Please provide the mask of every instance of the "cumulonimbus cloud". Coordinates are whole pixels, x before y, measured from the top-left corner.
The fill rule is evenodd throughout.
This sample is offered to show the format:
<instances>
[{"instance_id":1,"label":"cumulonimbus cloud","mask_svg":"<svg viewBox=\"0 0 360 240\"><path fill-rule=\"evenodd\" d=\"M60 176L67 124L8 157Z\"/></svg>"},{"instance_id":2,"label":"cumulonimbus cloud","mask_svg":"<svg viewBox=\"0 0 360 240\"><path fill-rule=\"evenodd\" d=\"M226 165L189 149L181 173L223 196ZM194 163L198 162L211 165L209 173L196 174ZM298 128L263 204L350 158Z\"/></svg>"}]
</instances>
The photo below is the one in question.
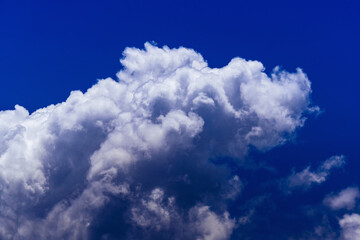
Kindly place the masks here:
<instances>
[{"instance_id":1,"label":"cumulonimbus cloud","mask_svg":"<svg viewBox=\"0 0 360 240\"><path fill-rule=\"evenodd\" d=\"M127 48L121 61L123 68L117 75L117 80L107 78L100 81L85 92L73 91L65 102L39 109L31 114L23 107L17 105L14 110L0 111L0 238L5 239L109 239L113 238L200 239L227 239L237 224L237 218L228 214L227 203L239 195L243 186L241 176L237 176L225 166L212 163L209 158L224 156L242 159L248 152L249 146L264 151L284 143L304 123L306 114L318 110L310 105L311 83L300 68L293 74L276 68L269 77L260 62L234 58L223 68L210 68L200 54L191 49L183 48L171 49L167 47L159 48L146 42L145 49Z\"/></svg>"}]
</instances>

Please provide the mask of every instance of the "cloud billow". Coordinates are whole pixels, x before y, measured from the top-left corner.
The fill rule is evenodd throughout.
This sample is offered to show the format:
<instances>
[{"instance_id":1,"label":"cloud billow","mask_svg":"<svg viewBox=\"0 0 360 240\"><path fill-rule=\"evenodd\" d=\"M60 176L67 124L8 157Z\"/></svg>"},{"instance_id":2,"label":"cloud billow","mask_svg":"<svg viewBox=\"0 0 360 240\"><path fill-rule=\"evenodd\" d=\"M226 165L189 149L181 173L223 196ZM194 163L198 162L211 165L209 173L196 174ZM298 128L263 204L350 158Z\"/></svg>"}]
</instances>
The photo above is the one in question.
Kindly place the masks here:
<instances>
[{"instance_id":1,"label":"cloud billow","mask_svg":"<svg viewBox=\"0 0 360 240\"><path fill-rule=\"evenodd\" d=\"M121 61L123 68L117 75L117 81L110 78L101 80L85 92L73 91L65 102L39 109L31 114L23 107L17 106L12 110L0 112L0 239L115 239L120 237L134 239L228 239L242 220L229 212L228 204L238 198L244 186L241 176L237 176L226 164L215 164L208 159L227 157L241 160L247 155L251 146L263 152L285 143L306 120L305 115L318 110L310 104L311 83L300 68L293 74L276 68L270 77L264 73L264 67L260 62L234 58L223 68L210 68L200 54L191 49L183 48L171 49L167 47L159 48L146 42L145 49L127 48Z\"/></svg>"}]
</instances>

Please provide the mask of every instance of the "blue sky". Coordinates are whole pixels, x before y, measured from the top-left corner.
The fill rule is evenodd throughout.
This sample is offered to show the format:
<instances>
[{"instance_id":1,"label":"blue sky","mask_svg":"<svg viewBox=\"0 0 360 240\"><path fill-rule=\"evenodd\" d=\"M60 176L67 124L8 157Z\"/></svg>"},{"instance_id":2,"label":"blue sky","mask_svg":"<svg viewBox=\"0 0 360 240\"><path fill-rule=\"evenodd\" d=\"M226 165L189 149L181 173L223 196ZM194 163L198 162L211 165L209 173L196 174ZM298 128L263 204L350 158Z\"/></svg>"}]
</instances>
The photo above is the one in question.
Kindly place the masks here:
<instances>
[{"instance_id":1,"label":"blue sky","mask_svg":"<svg viewBox=\"0 0 360 240\"><path fill-rule=\"evenodd\" d=\"M13 110L16 104L23 106L31 113L40 108L65 101L73 89L85 92L99 80L109 77L116 79L116 75L123 67L119 62L125 48L132 47L143 49L145 42L150 42L162 49L165 44L171 48L183 47L192 49L201 54L211 68L223 68L235 57L260 61L265 68L265 73L270 74L275 66L293 73L298 66L305 72L311 83L310 103L322 109L317 113L301 112L307 119L303 127L298 125L284 144L274 144L266 151L250 144L250 151L244 164L232 163L240 156L217 152L209 155L217 167L225 162L224 179L236 174L244 185L240 194L227 208L231 218L238 219L245 214L247 209L255 209L254 219L251 226L245 224L235 228L227 238L270 239L286 239L291 236L297 239L324 239L324 235L312 233L314 225L321 225L334 238L350 239L346 227L341 227L336 219L345 219L345 214L359 214L360 207L357 202L350 212L330 210L322 200L349 187L355 188L360 185L359 167L360 151L358 147L359 125L360 116L358 108L359 99L358 58L360 51L359 4L354 1L343 1L336 3L325 1L312 2L302 1L146 1L31 1L13 1L1 0L0 5L0 111ZM266 182L277 182L310 166L314 172L327 158L344 155L346 163L337 169L332 169L325 182L309 189L292 191L284 195L275 183L267 186ZM86 235L88 239L104 236L110 239L122 236L144 236L141 228L130 234L126 229L132 224L122 217L120 226L111 222L111 207L115 206L115 211L123 214L120 202L127 207L131 200L125 198L117 202L115 193L110 203L103 207L94 228ZM95 147L77 149L73 159L82 158L88 159L106 137L96 132L92 136L100 140L84 144ZM54 175L54 185L64 172L72 177L81 172L87 175L87 161L82 168L72 171L70 167ZM39 203L50 209L63 199L45 194L45 199L54 199ZM59 139L60 145L48 153L56 155L56 151L70 151L68 145ZM59 191L58 195L64 193L77 196L75 192L87 189L79 187ZM309 222L309 215L303 216L304 208L314 209L313 222ZM184 190L177 185L166 189L175 195ZM162 231L148 235L158 239ZM187 167L180 165L181 172L190 171ZM194 159L197 155L195 150L188 155ZM205 182L193 187L204 188ZM162 237L171 236L171 229ZM211 182L212 178L205 174L205 179ZM192 176L202 173L195 169ZM293 227L297 217L299 224ZM188 197L189 203L196 200ZM199 138L206 138L207 132ZM76 184L76 179L68 182ZM329 224L323 222L324 217Z\"/></svg>"}]
</instances>

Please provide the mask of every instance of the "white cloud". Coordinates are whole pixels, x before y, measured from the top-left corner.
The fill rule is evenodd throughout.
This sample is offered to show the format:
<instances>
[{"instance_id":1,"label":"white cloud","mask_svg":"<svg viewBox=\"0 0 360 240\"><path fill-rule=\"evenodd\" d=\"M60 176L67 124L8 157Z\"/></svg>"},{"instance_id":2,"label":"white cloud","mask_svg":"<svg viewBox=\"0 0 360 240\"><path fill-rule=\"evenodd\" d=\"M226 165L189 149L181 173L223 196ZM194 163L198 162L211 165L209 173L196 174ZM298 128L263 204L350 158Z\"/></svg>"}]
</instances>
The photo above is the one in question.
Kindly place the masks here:
<instances>
[{"instance_id":1,"label":"white cloud","mask_svg":"<svg viewBox=\"0 0 360 240\"><path fill-rule=\"evenodd\" d=\"M211 211L208 206L196 206L190 210L190 223L193 228L197 234L197 240L217 240L228 239L233 230L235 226L235 220L229 218L229 213L225 212L222 216L220 216Z\"/></svg>"},{"instance_id":2,"label":"white cloud","mask_svg":"<svg viewBox=\"0 0 360 240\"><path fill-rule=\"evenodd\" d=\"M233 178L228 181L228 184L224 185L223 195L225 199L236 199L236 198L240 193L243 187L243 183L241 182L239 177L236 174Z\"/></svg>"},{"instance_id":3,"label":"white cloud","mask_svg":"<svg viewBox=\"0 0 360 240\"><path fill-rule=\"evenodd\" d=\"M39 109L30 115L23 107L16 106L14 111L0 111L0 237L7 239L33 238L37 239L58 238L84 238L99 211L116 196L124 200L131 209L145 208L156 216L160 225L167 223L167 205L151 195L147 200L144 194L155 189L163 189L164 195L172 187L184 184L191 186L171 189L175 199L183 197L182 191L187 191L191 198L186 206L176 206L186 212L193 207L194 219L201 218L203 222L195 220L203 239L220 239L228 237L234 225L228 214L220 216L205 207L194 208L196 202L234 199L240 191L240 181L225 170L208 162L209 156L230 156L241 158L247 154L250 144L261 151L283 144L305 121L304 113L313 111L309 99L311 88L307 77L299 68L294 74L276 69L270 77L265 74L263 65L259 62L235 58L224 68L210 68L199 53L187 48L170 49L166 47L158 48L146 42L145 49L127 48L121 61L124 67L117 75L118 81L108 78L100 81L85 92L73 91L65 102ZM325 178L333 163L328 161L313 177L308 170L297 178L312 182L318 182ZM146 225L148 216L135 212L132 218L137 219ZM173 181L181 176L188 176L188 181L180 183ZM225 185L230 183L231 189L217 188L218 183ZM138 197L145 200L139 204ZM151 172L159 172L155 177Z\"/></svg>"},{"instance_id":4,"label":"white cloud","mask_svg":"<svg viewBox=\"0 0 360 240\"><path fill-rule=\"evenodd\" d=\"M156 231L160 231L164 228L168 228L170 224L171 219L175 213L174 207L173 205L175 200L172 196L164 200L164 192L162 189L156 188L151 193L147 200L142 199L141 204L138 206L131 209L132 219L138 225L142 227L147 227L155 229Z\"/></svg>"},{"instance_id":5,"label":"white cloud","mask_svg":"<svg viewBox=\"0 0 360 240\"><path fill-rule=\"evenodd\" d=\"M360 239L360 215L354 213L350 215L349 214L345 214L342 219L339 220L339 223L342 230L341 237L341 239L348 240L355 240Z\"/></svg>"},{"instance_id":6,"label":"white cloud","mask_svg":"<svg viewBox=\"0 0 360 240\"><path fill-rule=\"evenodd\" d=\"M308 188L314 184L319 184L325 181L333 168L338 168L344 165L345 163L345 157L343 156L332 156L321 164L318 168L317 170L313 171L310 170L310 166L307 167L300 172L293 172L286 180L287 189L288 188L294 188L299 187Z\"/></svg>"},{"instance_id":7,"label":"white cloud","mask_svg":"<svg viewBox=\"0 0 360 240\"><path fill-rule=\"evenodd\" d=\"M340 209L345 208L349 210L353 209L355 207L356 201L360 197L360 193L358 188L356 187L348 187L337 194L335 195L331 195L327 196L324 200L324 204L335 210L339 210Z\"/></svg>"},{"instance_id":8,"label":"white cloud","mask_svg":"<svg viewBox=\"0 0 360 240\"><path fill-rule=\"evenodd\" d=\"M231 219L229 213L225 211L221 214L217 214L209 209L211 207L204 205L197 205L189 209L188 213L183 216L180 215L182 214L176 206L175 199L174 197L165 197L165 193L162 189L156 188L145 199L141 199L141 203L131 209L131 218L137 226L142 228L146 231L153 230L157 232L162 231L167 231L171 230L174 234L173 239L188 239L217 240L228 239L236 225L234 219Z\"/></svg>"}]
</instances>

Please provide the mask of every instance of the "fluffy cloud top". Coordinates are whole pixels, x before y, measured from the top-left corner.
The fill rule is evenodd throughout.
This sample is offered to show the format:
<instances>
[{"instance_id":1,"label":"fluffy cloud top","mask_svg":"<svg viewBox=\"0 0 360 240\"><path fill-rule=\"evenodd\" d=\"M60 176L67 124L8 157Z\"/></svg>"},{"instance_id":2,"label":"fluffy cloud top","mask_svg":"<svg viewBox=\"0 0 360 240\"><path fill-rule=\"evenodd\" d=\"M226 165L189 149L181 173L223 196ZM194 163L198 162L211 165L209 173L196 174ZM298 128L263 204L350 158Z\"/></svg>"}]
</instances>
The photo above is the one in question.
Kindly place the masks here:
<instances>
[{"instance_id":1,"label":"fluffy cloud top","mask_svg":"<svg viewBox=\"0 0 360 240\"><path fill-rule=\"evenodd\" d=\"M309 105L310 82L300 68L294 74L275 69L271 76L265 75L263 66L260 62L234 58L223 68L210 68L199 53L185 48L170 49L166 47L159 48L146 42L145 49L127 48L121 61L124 68L117 74L118 80L108 78L100 81L85 92L73 91L67 101L41 109L30 114L22 107L0 112L0 239L101 239L121 238L192 239L225 239L229 237L236 225L236 219L228 214L227 203L238 196L242 187L240 179L226 167L214 164L208 159L220 156L243 158L251 146L263 151L284 143L305 121L304 113L317 110ZM314 174L308 169L291 177L290 184L297 185L323 181L331 168L342 165L342 156L328 159ZM111 225L104 219L114 219Z\"/></svg>"}]
</instances>

